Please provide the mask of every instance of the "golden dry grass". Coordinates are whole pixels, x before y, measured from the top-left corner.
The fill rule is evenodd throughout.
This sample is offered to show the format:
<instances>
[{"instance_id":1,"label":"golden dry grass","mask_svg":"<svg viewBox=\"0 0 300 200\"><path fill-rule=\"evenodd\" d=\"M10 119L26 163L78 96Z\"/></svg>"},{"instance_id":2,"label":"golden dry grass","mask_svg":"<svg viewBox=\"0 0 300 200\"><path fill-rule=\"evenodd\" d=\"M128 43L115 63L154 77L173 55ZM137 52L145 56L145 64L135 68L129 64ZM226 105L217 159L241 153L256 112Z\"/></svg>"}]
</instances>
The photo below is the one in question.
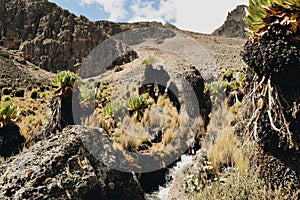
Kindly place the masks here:
<instances>
[{"instance_id":1,"label":"golden dry grass","mask_svg":"<svg viewBox=\"0 0 300 200\"><path fill-rule=\"evenodd\" d=\"M228 178L226 179L225 183L221 183L217 181L213 182L210 186L205 188L199 192L195 192L191 198L191 199L196 200L207 200L216 199L221 200L242 199L257 199L268 200L272 199L277 200L282 200L297 199L293 194L289 194L280 188L276 188L274 189L263 181L258 178L255 173L244 173L232 172L228 174Z\"/></svg>"},{"instance_id":2,"label":"golden dry grass","mask_svg":"<svg viewBox=\"0 0 300 200\"><path fill-rule=\"evenodd\" d=\"M218 109L213 112L210 123L208 127L208 131L206 139L204 143L205 148L208 150L208 158L212 163L213 168L227 167L231 167L236 168L241 172L246 172L249 166L249 161L251 156L254 152L255 148L254 143L250 142L244 146L241 141L238 137L235 132L235 127L232 126L231 123L234 119L235 116L232 111L224 104Z\"/></svg>"},{"instance_id":3,"label":"golden dry grass","mask_svg":"<svg viewBox=\"0 0 300 200\"><path fill-rule=\"evenodd\" d=\"M51 113L49 106L49 103L52 97L52 92L48 91L48 92L41 93L41 97L40 97L35 100L30 98L30 92L26 92L24 98L15 97L11 98L11 102L19 108L20 112L20 119L17 123L17 124L20 128L21 134L26 138L24 139L28 139L33 136L36 132L40 130L48 120L49 117Z\"/></svg>"},{"instance_id":4,"label":"golden dry grass","mask_svg":"<svg viewBox=\"0 0 300 200\"><path fill-rule=\"evenodd\" d=\"M191 126L189 126L189 119L186 113L183 112L179 113L167 96L159 96L157 104L153 103L152 98L148 96L146 101L152 102L147 109L145 109L140 120L137 119L134 115L130 117L127 114L121 121L117 122L112 118L104 118L103 116L101 108L95 110L95 112L84 120L84 125L91 126L96 126L104 128L114 143L114 146L118 149L133 151L136 151L141 144L150 142L149 130L153 130L153 129L162 131L162 141L158 143L153 143L151 147L148 151L152 153L161 152L168 152L174 150L177 144L176 145L175 138L185 140L189 137L192 141L195 135L203 134L204 127L201 119L199 118L195 119Z\"/></svg>"}]
</instances>

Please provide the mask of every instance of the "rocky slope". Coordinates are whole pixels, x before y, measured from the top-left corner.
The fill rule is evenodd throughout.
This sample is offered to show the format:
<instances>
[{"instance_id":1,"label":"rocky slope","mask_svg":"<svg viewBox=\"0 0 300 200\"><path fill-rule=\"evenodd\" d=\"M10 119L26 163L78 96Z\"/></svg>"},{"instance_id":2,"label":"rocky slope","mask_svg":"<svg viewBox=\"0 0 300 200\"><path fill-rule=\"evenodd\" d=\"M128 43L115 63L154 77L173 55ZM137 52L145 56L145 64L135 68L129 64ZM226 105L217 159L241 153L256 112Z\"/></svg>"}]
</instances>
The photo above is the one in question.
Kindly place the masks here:
<instances>
[{"instance_id":1,"label":"rocky slope","mask_svg":"<svg viewBox=\"0 0 300 200\"><path fill-rule=\"evenodd\" d=\"M38 87L45 84L49 84L53 77L53 72L69 69L75 71L84 66L83 62L99 44L103 45L106 39L123 31L137 29L142 30L143 34L129 34L126 38L126 46L114 38L108 47L115 51L105 51L96 58L105 64L103 70L98 71L100 66L90 68L86 71L79 70L84 77L92 72L92 77L98 74L103 82L117 83L119 87L114 92L122 94L129 89L137 89L143 77L144 68L141 64L146 58L157 68L164 67L180 92L184 92L181 86L182 76L193 64L197 68L206 81L213 81L217 79L221 71L234 68L239 68L245 65L239 55L240 49L246 40L239 38L229 38L207 35L180 30L169 24L164 25L156 22L149 22L128 24L103 21L91 22L82 16L78 17L45 0L38 1L32 0L0 0L0 88L9 86L20 87ZM102 131L79 126L72 126L57 133L50 131L46 138L39 139L37 143L22 152L18 155L5 161L0 168L0 182L1 186L0 195L7 199L13 198L18 199L33 197L48 198L53 199L59 197L66 199L75 197L82 198L95 198L92 193L96 193L104 199L118 199L119 195L127 199L144 199L141 187L145 190L147 183L140 185L132 174L119 173L96 162L83 146L77 135L86 131L102 135ZM148 174L146 178L141 178L140 183L144 180L151 179L159 177L164 179L163 175ZM110 145L103 144L109 151L114 152ZM127 51L129 46L133 50ZM104 142L108 140L105 135Z\"/></svg>"},{"instance_id":2,"label":"rocky slope","mask_svg":"<svg viewBox=\"0 0 300 200\"><path fill-rule=\"evenodd\" d=\"M109 22L91 22L82 16L78 17L45 0L40 1L26 0L4 0L1 4L0 11L1 19L0 23L1 37L0 44L10 49L17 49L21 50L23 58L46 70L55 72L61 69L74 69L74 65L81 61L81 58L87 55L98 43L102 41L110 35L120 31L119 25Z\"/></svg>"},{"instance_id":3,"label":"rocky slope","mask_svg":"<svg viewBox=\"0 0 300 200\"><path fill-rule=\"evenodd\" d=\"M54 77L52 73L42 69L37 66L29 61L26 61L22 56L22 52L15 50L8 49L0 46L0 88L7 87L11 87L15 89L20 87L27 88L34 88L50 84L50 80Z\"/></svg>"},{"instance_id":4,"label":"rocky slope","mask_svg":"<svg viewBox=\"0 0 300 200\"><path fill-rule=\"evenodd\" d=\"M113 156L114 151L107 136L102 129L92 129L76 126L70 126L48 140L44 140L37 143L19 155L8 160L1 165L0 170L1 174L0 181L1 185L0 192L1 199L91 199L119 199L120 195L124 199L144 199L144 195L137 181L132 174L118 171L107 167L93 157L84 147L83 141L90 142L90 133L100 139L102 144L98 146L99 148L94 150L100 153L112 153L110 157L106 157L107 162L118 162ZM83 138L84 134L88 137Z\"/></svg>"},{"instance_id":5,"label":"rocky slope","mask_svg":"<svg viewBox=\"0 0 300 200\"><path fill-rule=\"evenodd\" d=\"M154 22L132 23L134 24L120 23L121 24L105 21L101 21L93 22L89 21L83 16L78 17L59 7L54 4L44 0L38 2L31 0L3 0L0 6L0 45L9 49L19 50L23 59L30 62L39 67L48 71L55 72L65 69L77 70L82 62L82 59L88 55L95 47L110 36L129 29L147 27L165 27L169 29L177 29L173 25L167 24L163 26L161 23ZM239 15L234 14L241 11L241 6L229 19L238 21ZM203 43L207 42L203 35L196 34L204 39ZM222 39L225 43L240 44L235 42L231 43ZM213 43L218 44L218 39L214 39ZM227 28L232 30L231 26L226 26ZM219 49L213 48L212 51Z\"/></svg>"},{"instance_id":6,"label":"rocky slope","mask_svg":"<svg viewBox=\"0 0 300 200\"><path fill-rule=\"evenodd\" d=\"M64 69L76 70L84 57L101 42L110 36L130 28L137 28L150 26L164 26L160 23L151 23L121 24L105 21L92 22L83 16L78 17L46 0L39 1L29 0L2 0L0 7L0 45L10 49L20 50L24 59L33 63L39 67L51 72L55 72Z\"/></svg>"},{"instance_id":7,"label":"rocky slope","mask_svg":"<svg viewBox=\"0 0 300 200\"><path fill-rule=\"evenodd\" d=\"M212 35L222 36L229 37L234 37L247 38L247 37L244 30L246 26L243 20L243 19L246 14L246 10L245 12L246 7L245 5L241 5L229 13L228 14L227 18L223 25L212 33Z\"/></svg>"}]
</instances>

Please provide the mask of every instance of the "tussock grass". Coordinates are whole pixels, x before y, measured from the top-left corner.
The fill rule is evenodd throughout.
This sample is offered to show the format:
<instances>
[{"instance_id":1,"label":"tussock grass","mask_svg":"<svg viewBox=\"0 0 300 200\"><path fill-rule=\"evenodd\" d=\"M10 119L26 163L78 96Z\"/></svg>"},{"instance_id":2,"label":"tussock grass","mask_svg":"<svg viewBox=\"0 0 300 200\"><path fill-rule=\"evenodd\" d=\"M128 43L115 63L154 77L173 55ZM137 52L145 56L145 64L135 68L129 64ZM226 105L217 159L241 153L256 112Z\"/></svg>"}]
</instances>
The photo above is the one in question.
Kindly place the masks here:
<instances>
[{"instance_id":1,"label":"tussock grass","mask_svg":"<svg viewBox=\"0 0 300 200\"><path fill-rule=\"evenodd\" d=\"M44 97L40 97L35 100L34 100L30 97L31 93L31 92L26 91L28 92L25 92L24 98L15 97L11 98L11 102L15 105L19 107L20 111L20 119L17 123L17 124L20 128L21 133L25 138L27 140L33 136L36 133L45 125L48 120L48 116L50 116L51 112L50 108L49 107L49 103L52 97L52 92L50 91L45 91L44 93Z\"/></svg>"},{"instance_id":2,"label":"tussock grass","mask_svg":"<svg viewBox=\"0 0 300 200\"><path fill-rule=\"evenodd\" d=\"M103 114L103 108L98 108L88 117L83 120L84 125L96 127L102 127L107 133L113 142L116 149L126 151L138 151L139 147L143 146L144 151L155 153L162 152L167 154L175 150L183 144L179 142L191 143L195 137L195 135L203 134L204 128L203 121L199 118L195 119L193 123L190 123L188 115L184 112L178 113L176 108L167 96L159 96L156 104L154 103L148 104L148 107L143 109L143 113L141 114L139 119L134 115L129 116L129 112L126 112L122 118L108 117L105 118ZM159 130L161 133L161 141L157 142L152 142L153 138L153 134L158 134ZM144 97L147 102L151 102L152 99L149 95ZM190 141L186 140L190 139Z\"/></svg>"},{"instance_id":3,"label":"tussock grass","mask_svg":"<svg viewBox=\"0 0 300 200\"><path fill-rule=\"evenodd\" d=\"M240 139L235 132L235 127L231 123L234 119L235 116L231 109L227 107L224 102L224 104L214 111L211 118L211 121L208 127L208 131L206 139L204 145L208 151L208 158L214 168L232 167L238 169L242 173L246 172L249 166L249 162L250 158L255 151L255 147L254 143L249 142L247 145L243 145Z\"/></svg>"},{"instance_id":4,"label":"tussock grass","mask_svg":"<svg viewBox=\"0 0 300 200\"><path fill-rule=\"evenodd\" d=\"M268 185L263 181L259 179L252 173L240 173L234 172L229 174L228 173L228 177L224 183L217 182L217 181L213 182L210 186L205 188L199 192L195 192L192 199L197 200L207 200L216 199L220 200L243 199L259 199L264 200L277 199L283 200L294 199L297 197L292 197L290 194L284 193L282 189L278 188L272 189L270 185Z\"/></svg>"}]
</instances>

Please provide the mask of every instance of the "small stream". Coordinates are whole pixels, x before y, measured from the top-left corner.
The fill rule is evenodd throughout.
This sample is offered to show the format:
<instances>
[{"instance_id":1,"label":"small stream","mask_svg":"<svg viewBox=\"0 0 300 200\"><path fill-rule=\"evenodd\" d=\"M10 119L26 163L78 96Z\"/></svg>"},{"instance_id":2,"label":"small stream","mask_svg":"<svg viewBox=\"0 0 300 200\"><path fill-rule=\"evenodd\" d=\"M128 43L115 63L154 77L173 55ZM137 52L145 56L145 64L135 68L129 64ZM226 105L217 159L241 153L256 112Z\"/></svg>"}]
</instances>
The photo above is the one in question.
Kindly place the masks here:
<instances>
[{"instance_id":1,"label":"small stream","mask_svg":"<svg viewBox=\"0 0 300 200\"><path fill-rule=\"evenodd\" d=\"M159 186L159 187L158 191L156 191L150 194L145 194L145 196L146 200L167 200L168 198L168 196L173 179L174 180L176 173L180 170L186 165L192 163L194 159L193 160L194 156L192 155L182 155L181 157L181 161L178 162L171 168L166 176L166 182L165 186Z\"/></svg>"}]
</instances>

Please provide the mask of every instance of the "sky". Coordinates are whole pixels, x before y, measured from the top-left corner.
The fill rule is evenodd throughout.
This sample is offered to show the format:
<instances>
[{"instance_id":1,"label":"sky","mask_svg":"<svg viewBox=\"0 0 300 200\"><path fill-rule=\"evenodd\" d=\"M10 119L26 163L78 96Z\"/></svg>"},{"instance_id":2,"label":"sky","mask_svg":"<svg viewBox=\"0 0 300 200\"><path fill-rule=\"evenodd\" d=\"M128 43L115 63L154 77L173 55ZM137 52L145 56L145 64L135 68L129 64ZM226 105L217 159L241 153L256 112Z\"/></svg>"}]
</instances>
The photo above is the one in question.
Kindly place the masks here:
<instances>
[{"instance_id":1,"label":"sky","mask_svg":"<svg viewBox=\"0 0 300 200\"><path fill-rule=\"evenodd\" d=\"M193 31L201 33L212 33L217 28L221 26L225 20L229 12L233 10L238 5L248 5L248 0L172 0L49 0L55 3L61 7L77 15L84 15L90 20L94 21L101 20L107 20L117 22L127 22L150 21L169 22L181 29Z\"/></svg>"}]
</instances>

